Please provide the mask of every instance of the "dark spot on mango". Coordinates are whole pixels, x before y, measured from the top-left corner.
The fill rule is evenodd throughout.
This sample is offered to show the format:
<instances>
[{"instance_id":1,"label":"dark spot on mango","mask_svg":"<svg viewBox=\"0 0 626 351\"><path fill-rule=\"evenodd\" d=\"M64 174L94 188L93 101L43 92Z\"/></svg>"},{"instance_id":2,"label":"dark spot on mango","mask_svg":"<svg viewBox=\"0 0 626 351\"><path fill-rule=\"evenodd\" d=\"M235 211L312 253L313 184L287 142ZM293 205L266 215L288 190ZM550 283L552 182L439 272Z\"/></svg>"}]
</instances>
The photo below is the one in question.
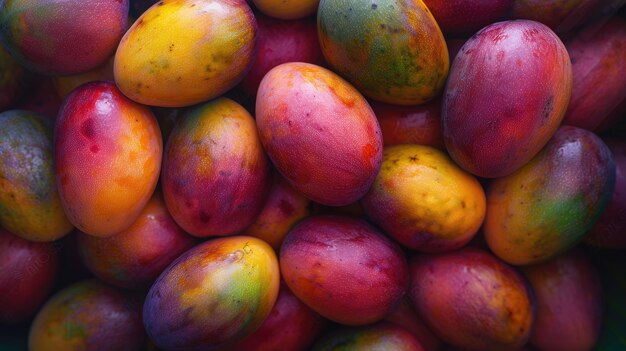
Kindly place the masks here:
<instances>
[{"instance_id":1,"label":"dark spot on mango","mask_svg":"<svg viewBox=\"0 0 626 351\"><path fill-rule=\"evenodd\" d=\"M373 3L371 6L372 10L376 10L377 8L377 4Z\"/></svg>"},{"instance_id":2,"label":"dark spot on mango","mask_svg":"<svg viewBox=\"0 0 626 351\"><path fill-rule=\"evenodd\" d=\"M89 139L92 139L95 135L95 129L94 122L92 118L87 119L81 123L80 131L82 135Z\"/></svg>"},{"instance_id":3,"label":"dark spot on mango","mask_svg":"<svg viewBox=\"0 0 626 351\"><path fill-rule=\"evenodd\" d=\"M99 147L97 145L93 145L90 147L90 151L93 153L98 153L99 151Z\"/></svg>"}]
</instances>

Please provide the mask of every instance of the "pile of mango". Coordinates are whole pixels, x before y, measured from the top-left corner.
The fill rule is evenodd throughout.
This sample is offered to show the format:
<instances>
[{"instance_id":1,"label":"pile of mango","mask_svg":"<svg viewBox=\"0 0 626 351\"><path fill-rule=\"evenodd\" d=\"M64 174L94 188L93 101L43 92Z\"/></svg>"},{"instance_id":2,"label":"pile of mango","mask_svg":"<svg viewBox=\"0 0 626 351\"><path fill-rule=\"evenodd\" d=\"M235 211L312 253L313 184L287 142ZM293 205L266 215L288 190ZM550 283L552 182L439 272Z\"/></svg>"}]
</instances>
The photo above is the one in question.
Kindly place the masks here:
<instances>
[{"instance_id":1,"label":"pile of mango","mask_svg":"<svg viewBox=\"0 0 626 351\"><path fill-rule=\"evenodd\" d=\"M545 351L626 350L626 9L623 0L0 0L0 350L252 350Z\"/></svg>"}]
</instances>

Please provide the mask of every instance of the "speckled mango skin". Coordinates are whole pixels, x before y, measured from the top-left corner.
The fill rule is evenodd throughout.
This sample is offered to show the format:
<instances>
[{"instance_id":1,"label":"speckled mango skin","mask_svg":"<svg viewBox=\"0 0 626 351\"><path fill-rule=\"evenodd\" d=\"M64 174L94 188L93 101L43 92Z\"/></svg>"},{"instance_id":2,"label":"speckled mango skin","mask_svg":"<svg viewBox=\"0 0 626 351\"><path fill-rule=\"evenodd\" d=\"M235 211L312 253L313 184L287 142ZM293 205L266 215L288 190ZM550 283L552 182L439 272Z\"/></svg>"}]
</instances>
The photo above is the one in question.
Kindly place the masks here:
<instances>
[{"instance_id":1,"label":"speckled mango skin","mask_svg":"<svg viewBox=\"0 0 626 351\"><path fill-rule=\"evenodd\" d=\"M247 235L256 237L265 241L273 247L278 253L282 243L289 230L299 221L308 216L311 212L311 201L291 187L282 177L276 175L269 195L262 210L254 221L244 232Z\"/></svg>"},{"instance_id":2,"label":"speckled mango skin","mask_svg":"<svg viewBox=\"0 0 626 351\"><path fill-rule=\"evenodd\" d=\"M574 127L565 126L560 128L544 149L532 161L510 176L494 180L488 188L486 218L483 228L486 240L491 250L504 261L517 265L523 265L535 263L548 259L576 245L595 223L605 208L612 194L615 180L615 164L609 149L600 138L591 132Z\"/></svg>"},{"instance_id":3,"label":"speckled mango skin","mask_svg":"<svg viewBox=\"0 0 626 351\"><path fill-rule=\"evenodd\" d=\"M23 91L26 86L27 78L26 70L14 60L12 56L6 51L0 42L0 111L4 111L10 108Z\"/></svg>"},{"instance_id":4,"label":"speckled mango skin","mask_svg":"<svg viewBox=\"0 0 626 351\"><path fill-rule=\"evenodd\" d=\"M402 105L413 105L423 103L435 97L442 89L448 74L449 62L447 47L442 33L429 10L421 0L385 0L381 1L321 0L318 11L318 32L323 54L330 66L349 81L367 97L387 103Z\"/></svg>"},{"instance_id":5,"label":"speckled mango skin","mask_svg":"<svg viewBox=\"0 0 626 351\"><path fill-rule=\"evenodd\" d=\"M125 288L147 288L172 261L196 244L196 241L179 227L168 212L159 191L155 193L131 227L111 237L102 238L81 233L77 236L78 249L81 257L86 266L96 277L109 284Z\"/></svg>"},{"instance_id":6,"label":"speckled mango skin","mask_svg":"<svg viewBox=\"0 0 626 351\"><path fill-rule=\"evenodd\" d=\"M469 242L482 224L486 209L486 201L484 191L476 178L459 167L443 152L432 147L410 144L385 147L381 169L374 183L361 202L368 217L388 234L406 247L416 250L429 253L448 251L459 248Z\"/></svg>"},{"instance_id":7,"label":"speckled mango skin","mask_svg":"<svg viewBox=\"0 0 626 351\"><path fill-rule=\"evenodd\" d=\"M144 12L128 31L121 41L115 56L114 71L115 81L122 92L133 100L149 105L165 107L178 107L187 106L209 100L222 94L238 83L244 76L251 64L256 48L256 21L250 8L245 0L162 0Z\"/></svg>"},{"instance_id":8,"label":"speckled mango skin","mask_svg":"<svg viewBox=\"0 0 626 351\"><path fill-rule=\"evenodd\" d=\"M114 52L127 27L129 5L127 0L4 0L0 6L0 40L19 62L33 71L47 75L74 74L90 70L104 63Z\"/></svg>"},{"instance_id":9,"label":"speckled mango skin","mask_svg":"<svg viewBox=\"0 0 626 351\"><path fill-rule=\"evenodd\" d=\"M156 186L161 164L162 148L161 134L155 118L149 109L128 99L111 82L92 82L77 88L65 101L56 122L54 152L56 159L55 169L62 205L69 219L79 230L90 235L105 237L119 233L133 224L150 198Z\"/></svg>"},{"instance_id":10,"label":"speckled mango skin","mask_svg":"<svg viewBox=\"0 0 626 351\"><path fill-rule=\"evenodd\" d=\"M282 245L280 255L280 265L283 278L290 289L299 299L325 318L346 325L363 325L379 321L398 303L408 287L408 268L404 255L399 246L387 238L371 225L363 220L342 216L317 216L303 220L290 231Z\"/></svg>"},{"instance_id":11,"label":"speckled mango skin","mask_svg":"<svg viewBox=\"0 0 626 351\"><path fill-rule=\"evenodd\" d=\"M140 311L141 307L140 300L137 296L114 289L94 280L87 280L68 286L53 296L42 308L38 313L30 328L29 341L29 350L36 351L58 350L75 351L89 350L98 351L108 351L112 350L129 351L139 350L144 343L145 335L141 322Z\"/></svg>"},{"instance_id":12,"label":"speckled mango skin","mask_svg":"<svg viewBox=\"0 0 626 351\"><path fill-rule=\"evenodd\" d=\"M294 188L309 198L324 205L341 206L355 202L366 193L380 167L383 146L381 132L376 117L364 97L347 82L332 72L316 65L304 63L286 63L272 69L263 79L258 92L256 106L256 121L263 146L276 168Z\"/></svg>"},{"instance_id":13,"label":"speckled mango skin","mask_svg":"<svg viewBox=\"0 0 626 351\"><path fill-rule=\"evenodd\" d=\"M0 225L16 235L28 240L40 242L53 241L65 235L72 229L72 225L65 214L60 199L54 170L52 132L49 122L43 117L31 112L20 110L12 110L0 113Z\"/></svg>"},{"instance_id":14,"label":"speckled mango skin","mask_svg":"<svg viewBox=\"0 0 626 351\"><path fill-rule=\"evenodd\" d=\"M570 99L572 80L571 63L565 46L549 28L537 22L521 20L494 23L484 28L466 42L454 59L444 94L441 114L444 140L448 151L455 162L468 171L481 177L492 178L502 177L511 174L528 162L541 150L556 131L563 118Z\"/></svg>"},{"instance_id":15,"label":"speckled mango skin","mask_svg":"<svg viewBox=\"0 0 626 351\"><path fill-rule=\"evenodd\" d=\"M386 323L379 324L358 328L344 328L328 335L319 340L312 349L312 351L356 351L373 350L416 351L423 351L425 350L414 336L402 327Z\"/></svg>"},{"instance_id":16,"label":"speckled mango skin","mask_svg":"<svg viewBox=\"0 0 626 351\"><path fill-rule=\"evenodd\" d=\"M144 325L151 340L161 349L210 350L244 338L258 328L270 313L278 295L280 278L277 258L272 248L261 240L246 236L235 236L210 240L199 245L181 256L165 270L151 288L145 302L143 312Z\"/></svg>"},{"instance_id":17,"label":"speckled mango skin","mask_svg":"<svg viewBox=\"0 0 626 351\"><path fill-rule=\"evenodd\" d=\"M509 351L521 348L529 338L534 320L535 306L531 290L521 274L486 251L473 248L464 248L460 250L438 255L425 255L413 257L410 264L411 284L409 295L417 311L436 334L445 342L465 349L487 351Z\"/></svg>"},{"instance_id":18,"label":"speckled mango skin","mask_svg":"<svg viewBox=\"0 0 626 351\"><path fill-rule=\"evenodd\" d=\"M604 306L601 280L600 275L585 252L579 249L575 249L539 264L524 267L523 272L530 284L535 294L537 303L537 311L530 342L541 350L560 351L583 351L592 350L598 339L601 329Z\"/></svg>"},{"instance_id":19,"label":"speckled mango skin","mask_svg":"<svg viewBox=\"0 0 626 351\"><path fill-rule=\"evenodd\" d=\"M254 4L260 11L269 16L284 20L290 20L302 18L313 14L317 11L320 0L253 0Z\"/></svg>"},{"instance_id":20,"label":"speckled mango skin","mask_svg":"<svg viewBox=\"0 0 626 351\"><path fill-rule=\"evenodd\" d=\"M227 98L220 98L190 110L177 124L171 133L165 151L162 175L162 186L166 204L175 221L187 232L198 237L232 235L251 225L264 206L271 184L271 177L269 163L259 140L254 119L242 106Z\"/></svg>"}]
</instances>

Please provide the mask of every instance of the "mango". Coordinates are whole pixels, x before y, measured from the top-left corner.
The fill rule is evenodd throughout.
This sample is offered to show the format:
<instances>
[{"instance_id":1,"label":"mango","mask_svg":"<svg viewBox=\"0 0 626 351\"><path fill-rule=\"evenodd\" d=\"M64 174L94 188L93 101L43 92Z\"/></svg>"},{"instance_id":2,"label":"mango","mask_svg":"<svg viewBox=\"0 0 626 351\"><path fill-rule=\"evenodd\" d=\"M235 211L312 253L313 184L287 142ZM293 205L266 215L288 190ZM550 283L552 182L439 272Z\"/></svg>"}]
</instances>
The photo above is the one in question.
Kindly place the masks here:
<instances>
[{"instance_id":1,"label":"mango","mask_svg":"<svg viewBox=\"0 0 626 351\"><path fill-rule=\"evenodd\" d=\"M416 351L423 351L425 350L414 336L402 327L391 324L382 323L371 326L358 328L344 328L328 335L317 342L311 351L349 351L372 350Z\"/></svg>"},{"instance_id":2,"label":"mango","mask_svg":"<svg viewBox=\"0 0 626 351\"><path fill-rule=\"evenodd\" d=\"M506 19L510 11L515 0L491 0L487 1L465 0L423 0L444 33L456 35L471 35L486 26L500 20Z\"/></svg>"},{"instance_id":3,"label":"mango","mask_svg":"<svg viewBox=\"0 0 626 351\"><path fill-rule=\"evenodd\" d=\"M286 20L300 19L313 14L317 11L320 0L253 0L254 4L262 13L275 18Z\"/></svg>"}]
</instances>

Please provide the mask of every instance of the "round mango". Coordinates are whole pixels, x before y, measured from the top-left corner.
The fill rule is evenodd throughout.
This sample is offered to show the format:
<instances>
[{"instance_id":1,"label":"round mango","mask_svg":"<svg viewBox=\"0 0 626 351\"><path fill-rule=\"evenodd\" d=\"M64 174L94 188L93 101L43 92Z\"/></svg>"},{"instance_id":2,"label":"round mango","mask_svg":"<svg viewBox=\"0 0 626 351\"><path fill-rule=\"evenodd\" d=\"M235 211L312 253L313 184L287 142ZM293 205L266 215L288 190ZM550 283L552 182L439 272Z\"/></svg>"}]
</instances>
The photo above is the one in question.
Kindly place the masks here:
<instances>
[{"instance_id":1,"label":"round mango","mask_svg":"<svg viewBox=\"0 0 626 351\"><path fill-rule=\"evenodd\" d=\"M59 196L54 170L52 132L48 122L43 117L31 112L19 110L13 110L0 113L0 225L16 235L31 241L53 241L65 235L72 229L72 225L65 214Z\"/></svg>"},{"instance_id":2,"label":"round mango","mask_svg":"<svg viewBox=\"0 0 626 351\"><path fill-rule=\"evenodd\" d=\"M599 218L611 197L615 179L615 165L609 148L594 133L574 127L565 126L560 128L544 149L532 161L510 176L498 179L491 183L488 190L486 220L483 228L486 240L491 250L500 258L512 264L522 265L534 263L548 259L570 248L579 242Z\"/></svg>"},{"instance_id":3,"label":"round mango","mask_svg":"<svg viewBox=\"0 0 626 351\"><path fill-rule=\"evenodd\" d=\"M256 46L256 34L257 24L250 8L245 0L162 0L144 12L128 31L119 44L115 57L114 70L115 82L124 94L134 100L144 104L165 107L175 107L188 106L217 97L236 85L244 76L252 62Z\"/></svg>"},{"instance_id":4,"label":"round mango","mask_svg":"<svg viewBox=\"0 0 626 351\"><path fill-rule=\"evenodd\" d=\"M428 146L405 144L385 148L381 169L368 193L361 201L364 209L369 218L391 236L405 246L419 251L432 253L453 250L461 247L471 240L482 224L486 209L486 201L484 191L476 178L460 168L443 152Z\"/></svg>"},{"instance_id":5,"label":"round mango","mask_svg":"<svg viewBox=\"0 0 626 351\"><path fill-rule=\"evenodd\" d=\"M422 0L389 0L375 1L333 0L320 0L318 12L318 33L323 54L330 66L349 81L367 97L384 102L403 105L411 105L423 103L435 97L442 89L448 74L449 62L447 48L443 35L434 18Z\"/></svg>"},{"instance_id":6,"label":"round mango","mask_svg":"<svg viewBox=\"0 0 626 351\"><path fill-rule=\"evenodd\" d=\"M241 106L228 98L220 98L190 110L177 124L171 133L165 150L162 175L162 184L165 202L175 221L187 232L198 237L229 235L236 233L251 225L262 209L270 188L271 180L269 164L261 146L253 117Z\"/></svg>"},{"instance_id":7,"label":"round mango","mask_svg":"<svg viewBox=\"0 0 626 351\"><path fill-rule=\"evenodd\" d=\"M162 150L162 141L158 125L151 111L125 97L112 83L94 82L82 86L69 95L60 112L56 123L55 138L56 175L63 207L70 221L79 229L87 234L104 237L119 233L133 225L155 189L160 169Z\"/></svg>"},{"instance_id":8,"label":"round mango","mask_svg":"<svg viewBox=\"0 0 626 351\"><path fill-rule=\"evenodd\" d=\"M468 171L481 177L494 178L509 175L531 160L545 145L556 131L568 106L572 83L572 70L567 50L557 35L544 25L534 21L519 20L494 23L484 28L466 42L454 59L444 94L442 110L442 122L444 139L448 152L455 162Z\"/></svg>"},{"instance_id":9,"label":"round mango","mask_svg":"<svg viewBox=\"0 0 626 351\"><path fill-rule=\"evenodd\" d=\"M285 281L293 293L308 306L326 318L339 323L349 325L362 325L379 321L398 303L405 292L408 284L408 268L404 255L399 246L387 238L376 229L365 221L343 216L316 216L302 221L291 230L283 243L280 253L280 267Z\"/></svg>"},{"instance_id":10,"label":"round mango","mask_svg":"<svg viewBox=\"0 0 626 351\"><path fill-rule=\"evenodd\" d=\"M140 309L140 300L137 296L116 290L94 280L87 280L66 287L51 298L46 303L38 313L30 328L29 341L29 350L36 351L61 350L68 351L81 351L85 350L104 351L114 350L125 351L138 351L144 343L145 334L141 324Z\"/></svg>"},{"instance_id":11,"label":"round mango","mask_svg":"<svg viewBox=\"0 0 626 351\"><path fill-rule=\"evenodd\" d=\"M328 335L317 342L311 351L356 351L373 350L416 351L423 351L425 350L418 340L409 332L400 326L385 323L359 328L344 328Z\"/></svg>"},{"instance_id":12,"label":"round mango","mask_svg":"<svg viewBox=\"0 0 626 351\"><path fill-rule=\"evenodd\" d=\"M78 249L85 266L97 277L103 281L113 285L125 288L147 288L172 261L196 244L195 240L181 229L174 221L167 210L159 192L155 193L131 227L111 237L102 238L81 233L77 236Z\"/></svg>"},{"instance_id":13,"label":"round mango","mask_svg":"<svg viewBox=\"0 0 626 351\"><path fill-rule=\"evenodd\" d=\"M508 351L520 349L529 339L534 319L534 303L531 290L523 277L515 270L487 252L473 248L466 248L444 254L416 256L411 263L411 286L409 294L417 311L442 340L463 349L487 351Z\"/></svg>"},{"instance_id":14,"label":"round mango","mask_svg":"<svg viewBox=\"0 0 626 351\"><path fill-rule=\"evenodd\" d=\"M90 70L104 63L114 52L127 27L129 5L128 0L5 0L0 3L0 39L15 58L22 64L35 72L51 75L74 74Z\"/></svg>"},{"instance_id":15,"label":"round mango","mask_svg":"<svg viewBox=\"0 0 626 351\"><path fill-rule=\"evenodd\" d=\"M144 325L150 338L158 347L163 349L210 350L241 339L255 331L269 315L277 298L279 289L279 270L277 258L272 248L264 242L256 238L244 236L236 236L210 240L199 245L181 256L164 271L149 291L144 306L143 313Z\"/></svg>"},{"instance_id":16,"label":"round mango","mask_svg":"<svg viewBox=\"0 0 626 351\"><path fill-rule=\"evenodd\" d=\"M280 19L289 20L302 18L313 14L317 11L320 0L253 0L254 4L260 11L269 16Z\"/></svg>"},{"instance_id":17,"label":"round mango","mask_svg":"<svg viewBox=\"0 0 626 351\"><path fill-rule=\"evenodd\" d=\"M365 99L355 88L332 72L316 65L304 63L286 63L272 69L262 81L257 95L256 119L261 141L270 158L278 170L296 190L313 200L325 205L340 206L355 202L365 194L372 183L380 167L383 146L381 132L376 117Z\"/></svg>"}]
</instances>

